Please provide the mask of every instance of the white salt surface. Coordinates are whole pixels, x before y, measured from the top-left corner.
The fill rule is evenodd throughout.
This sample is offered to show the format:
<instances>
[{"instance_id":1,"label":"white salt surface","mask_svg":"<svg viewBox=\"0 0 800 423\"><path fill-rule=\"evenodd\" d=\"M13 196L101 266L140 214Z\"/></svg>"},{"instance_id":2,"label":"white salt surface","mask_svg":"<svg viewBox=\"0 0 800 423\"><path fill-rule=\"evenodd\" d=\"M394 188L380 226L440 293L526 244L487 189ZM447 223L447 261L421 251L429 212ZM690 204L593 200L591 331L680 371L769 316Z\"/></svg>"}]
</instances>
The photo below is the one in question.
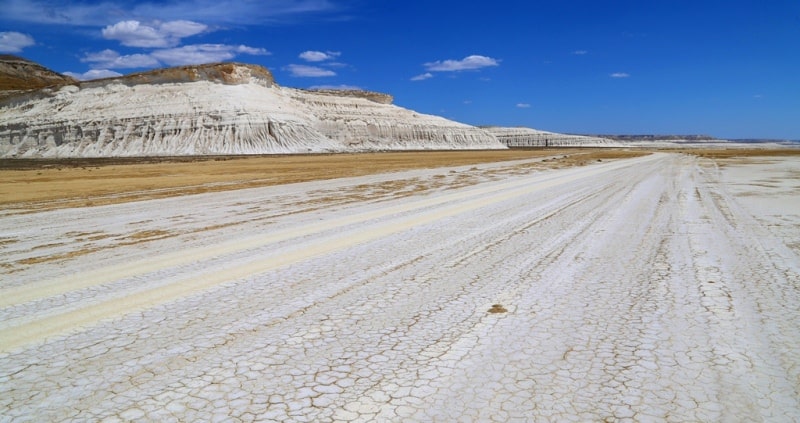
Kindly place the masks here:
<instances>
[{"instance_id":1,"label":"white salt surface","mask_svg":"<svg viewBox=\"0 0 800 423\"><path fill-rule=\"evenodd\" d=\"M535 172L517 163L418 171L181 197L91 208L0 216L0 261L0 415L3 421L537 421L793 421L800 413L800 282L797 249L788 244L797 228L796 193L785 181L758 190L773 199L764 215L749 187L764 178L777 180L800 169L796 161L784 160L781 166L730 166L718 169L689 156L664 154L562 170ZM130 234L164 230L165 239L130 244ZM24 261L83 250L90 253L31 265ZM783 229L769 223L788 218Z\"/></svg>"},{"instance_id":2,"label":"white salt surface","mask_svg":"<svg viewBox=\"0 0 800 423\"><path fill-rule=\"evenodd\" d=\"M729 162L719 170L719 176L729 192L736 197L737 202L763 226L776 236L784 239L786 245L793 249L795 254L800 254L800 159L796 157L760 157Z\"/></svg>"}]
</instances>

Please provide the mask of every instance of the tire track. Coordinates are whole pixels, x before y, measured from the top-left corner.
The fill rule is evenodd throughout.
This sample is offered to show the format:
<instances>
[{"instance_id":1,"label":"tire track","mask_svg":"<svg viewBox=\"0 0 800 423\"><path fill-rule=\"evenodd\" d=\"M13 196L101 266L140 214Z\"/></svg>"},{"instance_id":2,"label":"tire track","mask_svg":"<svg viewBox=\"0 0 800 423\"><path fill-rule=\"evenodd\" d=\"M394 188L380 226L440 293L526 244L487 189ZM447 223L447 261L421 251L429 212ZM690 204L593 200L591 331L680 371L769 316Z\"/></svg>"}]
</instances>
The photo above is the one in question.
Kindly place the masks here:
<instances>
[{"instance_id":1,"label":"tire track","mask_svg":"<svg viewBox=\"0 0 800 423\"><path fill-rule=\"evenodd\" d=\"M0 291L0 308L105 283L109 281L143 275L161 269L174 267L262 247L283 241L316 235L358 225L362 227L322 241L307 243L301 248L276 255L266 260L256 257L245 263L172 282L166 285L93 304L83 304L77 308L13 326L6 323L0 330L0 351L8 351L23 345L90 325L100 320L119 316L169 302L213 287L219 284L295 263L383 237L448 217L466 213L514 198L630 166L636 163L655 160L650 156L642 158L576 169L562 174L520 179L437 196L421 200L386 206L378 210L286 230L266 237L260 236L200 249L162 254L157 257L105 268L27 286ZM372 221L378 222L364 228L365 224Z\"/></svg>"},{"instance_id":2,"label":"tire track","mask_svg":"<svg viewBox=\"0 0 800 423\"><path fill-rule=\"evenodd\" d=\"M724 421L737 419L791 421L798 411L797 265L769 232L740 210L712 174L701 174L690 156L665 156L582 177L564 170L557 173L577 178L564 184L532 174L510 189L504 182L485 184L487 201L467 195L442 203L225 255L201 266L194 262L132 277L146 292L184 280L194 265L199 278L252 263L266 268L133 311L128 309L69 330L0 354L0 413L9 420L146 420L209 421L213 420L316 421ZM310 256L282 266L269 267L269 259L307 252ZM362 208L340 209L332 216L345 216L399 203L390 201ZM284 229L311 218L282 220ZM494 303L503 305L504 313L489 313ZM148 279L167 278L153 285Z\"/></svg>"}]
</instances>

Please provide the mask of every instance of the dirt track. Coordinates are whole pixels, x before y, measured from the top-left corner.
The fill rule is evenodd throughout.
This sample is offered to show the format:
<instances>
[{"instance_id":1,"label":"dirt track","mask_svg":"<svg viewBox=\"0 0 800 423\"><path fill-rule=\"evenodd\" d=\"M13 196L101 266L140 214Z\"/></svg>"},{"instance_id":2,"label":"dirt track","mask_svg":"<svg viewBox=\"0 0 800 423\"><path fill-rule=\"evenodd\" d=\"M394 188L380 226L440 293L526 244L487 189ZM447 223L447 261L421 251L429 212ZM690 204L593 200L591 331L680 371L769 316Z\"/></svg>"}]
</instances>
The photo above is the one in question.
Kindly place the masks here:
<instances>
[{"instance_id":1,"label":"dirt track","mask_svg":"<svg viewBox=\"0 0 800 423\"><path fill-rule=\"evenodd\" d=\"M0 299L0 416L36 420L211 420L218 418L274 420L324 420L508 421L513 419L695 421L765 420L790 421L800 414L800 263L796 247L787 243L798 236L794 184L763 183L763 173L733 172L742 166L675 154L655 155L552 170L535 160L410 171L90 207L6 215L0 219L3 272ZM772 192L774 216L759 216L748 191ZM800 168L795 158L767 164L764 171L784 168L787 175ZM775 226L776 215L796 221Z\"/></svg>"}]
</instances>

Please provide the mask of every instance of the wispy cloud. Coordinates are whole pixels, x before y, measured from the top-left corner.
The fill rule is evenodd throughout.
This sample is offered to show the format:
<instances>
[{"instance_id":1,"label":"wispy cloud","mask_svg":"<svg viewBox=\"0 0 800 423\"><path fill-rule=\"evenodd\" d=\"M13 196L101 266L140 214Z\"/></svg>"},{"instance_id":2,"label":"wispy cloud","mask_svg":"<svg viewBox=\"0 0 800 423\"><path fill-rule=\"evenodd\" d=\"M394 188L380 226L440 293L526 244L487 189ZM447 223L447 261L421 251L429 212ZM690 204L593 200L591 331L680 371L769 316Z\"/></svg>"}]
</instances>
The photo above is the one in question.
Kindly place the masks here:
<instances>
[{"instance_id":1,"label":"wispy cloud","mask_svg":"<svg viewBox=\"0 0 800 423\"><path fill-rule=\"evenodd\" d=\"M135 20L123 21L107 26L101 31L104 38L118 41L125 46L134 47L156 48L157 47L173 47L179 44L182 38L199 34L207 30L209 26L195 22L183 20L164 22L157 22L152 25L147 25Z\"/></svg>"},{"instance_id":2,"label":"wispy cloud","mask_svg":"<svg viewBox=\"0 0 800 423\"><path fill-rule=\"evenodd\" d=\"M105 1L95 2L81 1L68 4L53 0L5 0L2 7L4 19L24 22L86 26L104 26L124 20L153 21L164 21L183 20L219 24L266 24L290 21L295 18L310 14L331 13L341 9L331 0L268 0L260 1L222 0L190 0L133 2L126 4L119 2Z\"/></svg>"},{"instance_id":3,"label":"wispy cloud","mask_svg":"<svg viewBox=\"0 0 800 423\"><path fill-rule=\"evenodd\" d=\"M571 53L574 55L584 55L588 54L588 51L586 50L576 50Z\"/></svg>"},{"instance_id":4,"label":"wispy cloud","mask_svg":"<svg viewBox=\"0 0 800 423\"><path fill-rule=\"evenodd\" d=\"M264 49L241 45L213 44L197 44L168 49L158 49L146 54L121 55L116 51L108 49L99 52L87 53L80 61L88 64L92 69L126 69L159 67L162 63L174 66L218 62L232 59L240 54L257 55L266 55L271 54Z\"/></svg>"},{"instance_id":5,"label":"wispy cloud","mask_svg":"<svg viewBox=\"0 0 800 423\"><path fill-rule=\"evenodd\" d=\"M306 51L301 53L298 57L309 62L321 62L334 59L340 56L342 52L337 52L329 51L325 52L317 51Z\"/></svg>"},{"instance_id":6,"label":"wispy cloud","mask_svg":"<svg viewBox=\"0 0 800 423\"><path fill-rule=\"evenodd\" d=\"M20 52L25 48L35 44L34 38L29 35L17 32L0 32L0 52L5 53L16 53Z\"/></svg>"},{"instance_id":7,"label":"wispy cloud","mask_svg":"<svg viewBox=\"0 0 800 423\"><path fill-rule=\"evenodd\" d=\"M230 0L185 0L176 2L149 2L137 5L134 10L137 13L157 18L165 16L160 19L186 19L210 23L241 24L284 24L305 15L334 12L340 9L332 0L274 0L252 1Z\"/></svg>"},{"instance_id":8,"label":"wispy cloud","mask_svg":"<svg viewBox=\"0 0 800 423\"><path fill-rule=\"evenodd\" d=\"M271 55L270 52L263 48L259 48L242 45L236 46L228 46L232 48L236 54L237 53L252 55Z\"/></svg>"},{"instance_id":9,"label":"wispy cloud","mask_svg":"<svg viewBox=\"0 0 800 423\"><path fill-rule=\"evenodd\" d=\"M80 61L88 64L93 70L82 74L70 74L76 78L80 75L84 79L94 79L108 75L97 76L97 72L112 72L108 69L126 69L159 67L163 64L174 66L218 62L232 59L240 54L259 55L266 55L271 54L264 49L241 45L213 44L197 44L168 49L158 49L146 54L140 54L122 55L114 50L108 49L99 52L87 53Z\"/></svg>"},{"instance_id":10,"label":"wispy cloud","mask_svg":"<svg viewBox=\"0 0 800 423\"><path fill-rule=\"evenodd\" d=\"M122 74L110 70L104 69L93 69L84 73L64 72L64 74L72 77L82 81L104 78L122 76Z\"/></svg>"},{"instance_id":11,"label":"wispy cloud","mask_svg":"<svg viewBox=\"0 0 800 423\"><path fill-rule=\"evenodd\" d=\"M337 74L331 70L313 66L293 64L291 64L284 67L283 69L289 71L292 77L323 77L334 76Z\"/></svg>"},{"instance_id":12,"label":"wispy cloud","mask_svg":"<svg viewBox=\"0 0 800 423\"><path fill-rule=\"evenodd\" d=\"M610 77L615 78L626 78L630 77L630 74L622 72L616 72L618 73L614 73L610 74Z\"/></svg>"},{"instance_id":13,"label":"wispy cloud","mask_svg":"<svg viewBox=\"0 0 800 423\"><path fill-rule=\"evenodd\" d=\"M410 79L412 81L420 81L428 79L433 78L434 75L432 73L428 72L426 72L426 73L415 76Z\"/></svg>"},{"instance_id":14,"label":"wispy cloud","mask_svg":"<svg viewBox=\"0 0 800 423\"><path fill-rule=\"evenodd\" d=\"M528 103L517 103L516 106L518 108L529 108L532 106Z\"/></svg>"},{"instance_id":15,"label":"wispy cloud","mask_svg":"<svg viewBox=\"0 0 800 423\"><path fill-rule=\"evenodd\" d=\"M256 48L243 45L211 44L199 44L195 45L190 45L169 49L162 49L154 51L149 55L161 62L172 66L218 62L232 59L239 54L260 55L269 55L270 53L262 48Z\"/></svg>"},{"instance_id":16,"label":"wispy cloud","mask_svg":"<svg viewBox=\"0 0 800 423\"><path fill-rule=\"evenodd\" d=\"M85 63L89 63L92 68L99 69L109 69L154 67L159 65L159 61L147 54L143 54L121 55L113 50L107 49L99 52L87 54L80 60Z\"/></svg>"},{"instance_id":17,"label":"wispy cloud","mask_svg":"<svg viewBox=\"0 0 800 423\"><path fill-rule=\"evenodd\" d=\"M428 71L443 72L470 70L481 69L481 68L499 66L499 60L490 57L478 55L471 55L459 60L445 60L426 63L423 65Z\"/></svg>"}]
</instances>

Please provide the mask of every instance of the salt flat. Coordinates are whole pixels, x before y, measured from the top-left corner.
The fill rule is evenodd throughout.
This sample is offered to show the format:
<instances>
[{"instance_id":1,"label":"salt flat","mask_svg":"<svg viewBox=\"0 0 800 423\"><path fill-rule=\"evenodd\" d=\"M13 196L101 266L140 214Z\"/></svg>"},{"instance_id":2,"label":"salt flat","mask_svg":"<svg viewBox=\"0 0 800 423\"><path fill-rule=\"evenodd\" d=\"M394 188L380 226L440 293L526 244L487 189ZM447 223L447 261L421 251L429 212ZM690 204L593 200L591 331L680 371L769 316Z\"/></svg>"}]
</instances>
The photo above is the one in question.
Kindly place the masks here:
<instances>
[{"instance_id":1,"label":"salt flat","mask_svg":"<svg viewBox=\"0 0 800 423\"><path fill-rule=\"evenodd\" d=\"M556 170L538 170L535 159L473 166L408 171L81 208L70 208L0 216L0 421L590 421L795 421L800 415L800 271L796 183L785 179L800 170L798 158L779 158L769 164L713 161L680 154L658 154ZM769 210L761 209L759 195L770 198Z\"/></svg>"}]
</instances>

